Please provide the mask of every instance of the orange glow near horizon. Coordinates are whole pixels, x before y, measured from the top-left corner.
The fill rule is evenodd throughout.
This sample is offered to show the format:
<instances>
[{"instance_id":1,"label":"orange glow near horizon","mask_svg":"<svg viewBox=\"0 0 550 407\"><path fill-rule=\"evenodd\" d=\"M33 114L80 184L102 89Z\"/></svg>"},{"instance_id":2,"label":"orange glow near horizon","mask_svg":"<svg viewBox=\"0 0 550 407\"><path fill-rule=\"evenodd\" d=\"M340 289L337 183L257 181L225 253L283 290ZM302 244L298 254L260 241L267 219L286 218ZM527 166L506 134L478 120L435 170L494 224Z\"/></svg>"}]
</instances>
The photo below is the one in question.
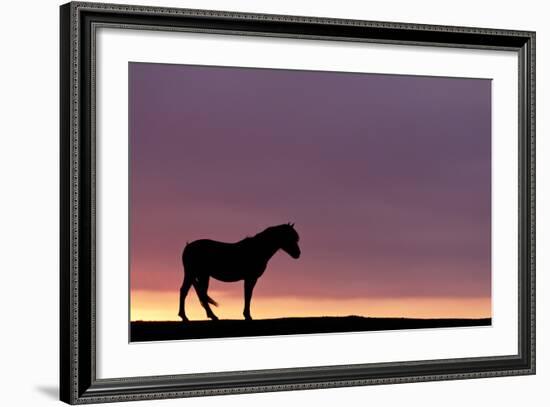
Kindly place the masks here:
<instances>
[{"instance_id":1,"label":"orange glow near horizon","mask_svg":"<svg viewBox=\"0 0 550 407\"><path fill-rule=\"evenodd\" d=\"M345 299L337 298L301 298L286 296L253 297L252 306L252 314L255 319L261 319L291 317L340 316L355 315L369 317L444 318L491 318L491 299L483 297L466 298L454 297L358 298ZM179 321L178 310L179 292L165 291L131 290L131 321ZM242 319L243 297L212 290L208 293L219 302L219 307L212 307L219 319ZM195 294L191 289L186 301L186 312L189 320L207 320L205 313Z\"/></svg>"}]
</instances>

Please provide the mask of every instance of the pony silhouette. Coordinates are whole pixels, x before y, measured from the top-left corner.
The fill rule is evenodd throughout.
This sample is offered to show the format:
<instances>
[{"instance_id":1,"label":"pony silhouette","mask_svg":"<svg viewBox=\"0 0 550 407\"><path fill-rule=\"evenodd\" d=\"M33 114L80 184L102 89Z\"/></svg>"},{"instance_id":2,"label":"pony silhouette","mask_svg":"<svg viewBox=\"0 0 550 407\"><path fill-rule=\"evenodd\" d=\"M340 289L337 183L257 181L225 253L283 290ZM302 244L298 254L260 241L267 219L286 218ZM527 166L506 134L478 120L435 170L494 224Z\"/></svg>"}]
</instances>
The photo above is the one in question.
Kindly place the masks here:
<instances>
[{"instance_id":1,"label":"pony silhouette","mask_svg":"<svg viewBox=\"0 0 550 407\"><path fill-rule=\"evenodd\" d=\"M240 241L233 243L222 242L206 239L196 240L187 244L182 252L182 261L184 269L184 278L180 291L179 316L184 321L188 321L185 311L185 300L191 285L195 288L199 300L206 312L208 319L219 320L213 312L209 305L219 305L207 293L210 277L225 282L235 282L244 279L244 310L243 315L246 320L251 320L250 307L253 289L258 279L265 271L269 260L280 248L293 258L298 259L301 253L298 243L299 237L292 223L269 227L252 237L248 237Z\"/></svg>"}]
</instances>

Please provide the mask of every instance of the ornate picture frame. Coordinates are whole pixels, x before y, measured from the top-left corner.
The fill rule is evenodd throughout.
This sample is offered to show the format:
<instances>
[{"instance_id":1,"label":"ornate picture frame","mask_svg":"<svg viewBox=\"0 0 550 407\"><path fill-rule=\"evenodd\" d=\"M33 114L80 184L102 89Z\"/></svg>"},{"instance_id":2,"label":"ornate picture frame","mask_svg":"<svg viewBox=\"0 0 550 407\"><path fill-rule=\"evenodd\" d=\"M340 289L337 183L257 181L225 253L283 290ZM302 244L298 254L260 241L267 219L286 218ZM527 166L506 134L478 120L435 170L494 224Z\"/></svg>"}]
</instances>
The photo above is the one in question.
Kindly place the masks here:
<instances>
[{"instance_id":1,"label":"ornate picture frame","mask_svg":"<svg viewBox=\"0 0 550 407\"><path fill-rule=\"evenodd\" d=\"M61 195L60 290L60 399L66 403L77 404L320 388L535 374L535 32L495 29L428 25L291 16L75 2L60 7L60 133L61 162L60 171ZM96 203L98 154L96 146L97 118L96 33L102 26L141 32L171 32L232 35L264 39L275 38L350 43L474 50L511 52L517 55L518 162L517 179L509 179L518 184L517 269L517 343L517 352L510 354L416 360L392 360L364 363L277 368L121 377L98 377L97 304L96 244L98 212Z\"/></svg>"}]
</instances>

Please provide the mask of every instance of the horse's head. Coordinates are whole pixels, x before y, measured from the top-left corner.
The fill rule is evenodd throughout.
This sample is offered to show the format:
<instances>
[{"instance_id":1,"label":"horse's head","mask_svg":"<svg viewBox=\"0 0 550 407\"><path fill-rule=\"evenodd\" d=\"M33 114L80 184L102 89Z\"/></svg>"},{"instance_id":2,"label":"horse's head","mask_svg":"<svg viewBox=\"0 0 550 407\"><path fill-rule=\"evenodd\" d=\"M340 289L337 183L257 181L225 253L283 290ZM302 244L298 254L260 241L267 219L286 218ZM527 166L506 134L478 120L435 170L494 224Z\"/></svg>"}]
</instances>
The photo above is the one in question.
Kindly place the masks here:
<instances>
[{"instance_id":1,"label":"horse's head","mask_svg":"<svg viewBox=\"0 0 550 407\"><path fill-rule=\"evenodd\" d=\"M294 223L287 223L289 224L284 224L277 227L278 231L278 235L280 247L283 250L294 259L299 259L301 252L300 248L298 244L299 240L299 236L297 232L294 227Z\"/></svg>"}]
</instances>

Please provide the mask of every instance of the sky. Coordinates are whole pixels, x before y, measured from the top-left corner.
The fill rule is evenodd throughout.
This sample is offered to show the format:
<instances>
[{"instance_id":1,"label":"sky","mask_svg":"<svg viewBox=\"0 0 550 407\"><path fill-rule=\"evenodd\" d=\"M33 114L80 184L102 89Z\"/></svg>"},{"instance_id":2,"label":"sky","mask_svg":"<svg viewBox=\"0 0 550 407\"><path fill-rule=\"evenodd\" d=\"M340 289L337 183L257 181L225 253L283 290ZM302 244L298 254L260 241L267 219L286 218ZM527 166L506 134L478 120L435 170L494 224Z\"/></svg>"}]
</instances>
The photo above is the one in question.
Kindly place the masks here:
<instances>
[{"instance_id":1,"label":"sky","mask_svg":"<svg viewBox=\"0 0 550 407\"><path fill-rule=\"evenodd\" d=\"M178 297L183 275L181 253L186 243L203 237L232 243L277 224L293 222L300 237L301 257L296 261L281 251L274 256L255 287L251 310L254 318L333 315L432 317L491 317L491 80L477 79L139 63L129 63L130 222L130 286L131 320L178 320ZM211 280L209 294L221 305L213 311L221 318L242 318L243 282L225 283ZM189 319L207 319L192 288L185 304Z\"/></svg>"}]
</instances>

